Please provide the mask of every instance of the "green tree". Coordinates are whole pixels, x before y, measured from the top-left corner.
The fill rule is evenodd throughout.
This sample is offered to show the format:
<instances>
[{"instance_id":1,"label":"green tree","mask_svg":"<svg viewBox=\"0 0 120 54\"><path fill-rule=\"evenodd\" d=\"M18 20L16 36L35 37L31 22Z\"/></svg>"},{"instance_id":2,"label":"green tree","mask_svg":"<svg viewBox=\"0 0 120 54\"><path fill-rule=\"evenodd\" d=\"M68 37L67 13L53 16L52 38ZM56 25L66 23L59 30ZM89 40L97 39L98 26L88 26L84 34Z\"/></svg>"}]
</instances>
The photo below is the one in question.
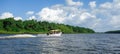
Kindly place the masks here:
<instances>
[{"instance_id":1,"label":"green tree","mask_svg":"<svg viewBox=\"0 0 120 54\"><path fill-rule=\"evenodd\" d=\"M24 33L28 32L26 33L40 32L46 33L47 32L50 30L55 29L59 29L64 33L93 33L95 32L91 29L77 26L74 26L62 24L56 23L52 23L45 21L30 20L24 20L26 21L18 20L14 20L14 18L8 18L4 19L0 19L0 31L5 30L3 31L14 32L20 32Z\"/></svg>"}]
</instances>

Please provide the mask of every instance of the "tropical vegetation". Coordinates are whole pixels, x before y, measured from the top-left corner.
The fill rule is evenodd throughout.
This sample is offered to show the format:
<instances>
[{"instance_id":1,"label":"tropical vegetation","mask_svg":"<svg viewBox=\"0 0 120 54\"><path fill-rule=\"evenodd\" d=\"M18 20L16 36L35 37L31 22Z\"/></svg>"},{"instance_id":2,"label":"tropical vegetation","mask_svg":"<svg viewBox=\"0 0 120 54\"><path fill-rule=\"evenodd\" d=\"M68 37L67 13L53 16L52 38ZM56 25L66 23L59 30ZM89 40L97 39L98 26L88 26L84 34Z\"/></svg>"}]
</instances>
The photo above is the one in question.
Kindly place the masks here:
<instances>
[{"instance_id":1,"label":"tropical vegetation","mask_svg":"<svg viewBox=\"0 0 120 54\"><path fill-rule=\"evenodd\" d=\"M23 20L25 21L21 20L14 20L14 18L7 18L5 19L0 19L0 33L3 34L11 34L26 33L37 33L35 34L40 33L45 33L52 29L59 29L64 33L93 33L95 32L91 29L82 27L67 25L58 23L49 22L45 21L29 20Z\"/></svg>"}]
</instances>

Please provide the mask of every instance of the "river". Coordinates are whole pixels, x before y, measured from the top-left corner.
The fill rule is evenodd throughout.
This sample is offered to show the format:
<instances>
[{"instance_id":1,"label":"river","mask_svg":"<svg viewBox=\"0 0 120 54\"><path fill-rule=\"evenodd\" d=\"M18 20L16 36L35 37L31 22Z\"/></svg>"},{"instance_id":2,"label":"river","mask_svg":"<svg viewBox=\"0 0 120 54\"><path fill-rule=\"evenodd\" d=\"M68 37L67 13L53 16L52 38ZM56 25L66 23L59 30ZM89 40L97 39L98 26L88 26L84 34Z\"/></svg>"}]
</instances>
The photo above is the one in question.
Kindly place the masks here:
<instances>
[{"instance_id":1,"label":"river","mask_svg":"<svg viewBox=\"0 0 120 54\"><path fill-rule=\"evenodd\" d=\"M0 39L0 54L119 54L120 52L120 34L64 34L60 37L49 37L44 34L38 34L40 35L35 34L37 35L31 35L36 37L19 38L14 38ZM11 36L13 35L6 35L1 34L0 37Z\"/></svg>"}]
</instances>

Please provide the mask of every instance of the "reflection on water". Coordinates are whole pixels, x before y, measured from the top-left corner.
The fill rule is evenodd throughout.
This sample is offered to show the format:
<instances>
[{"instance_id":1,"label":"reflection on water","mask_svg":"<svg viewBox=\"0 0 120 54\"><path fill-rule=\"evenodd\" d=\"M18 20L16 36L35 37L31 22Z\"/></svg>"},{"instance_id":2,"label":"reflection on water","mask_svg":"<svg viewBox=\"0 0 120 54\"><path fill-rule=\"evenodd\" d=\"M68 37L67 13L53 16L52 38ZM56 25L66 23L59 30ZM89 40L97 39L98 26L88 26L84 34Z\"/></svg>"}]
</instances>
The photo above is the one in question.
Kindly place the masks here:
<instances>
[{"instance_id":1,"label":"reflection on water","mask_svg":"<svg viewBox=\"0 0 120 54\"><path fill-rule=\"evenodd\" d=\"M120 34L64 34L60 37L49 37L43 34L38 34L40 35L33 35L38 37L22 38L6 39L0 39L0 53L3 54L9 54L7 53L12 54L119 54L120 52ZM4 36L5 35L0 35L0 36Z\"/></svg>"}]
</instances>

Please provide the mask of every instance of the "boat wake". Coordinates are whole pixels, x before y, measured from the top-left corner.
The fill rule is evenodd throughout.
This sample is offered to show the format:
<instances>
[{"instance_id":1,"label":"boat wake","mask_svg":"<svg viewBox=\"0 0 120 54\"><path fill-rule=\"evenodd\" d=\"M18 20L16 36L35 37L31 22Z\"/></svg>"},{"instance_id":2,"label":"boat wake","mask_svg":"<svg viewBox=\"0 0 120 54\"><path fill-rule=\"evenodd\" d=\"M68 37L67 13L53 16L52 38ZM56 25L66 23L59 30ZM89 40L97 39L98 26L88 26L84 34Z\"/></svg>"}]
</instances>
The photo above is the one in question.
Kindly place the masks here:
<instances>
[{"instance_id":1,"label":"boat wake","mask_svg":"<svg viewBox=\"0 0 120 54\"><path fill-rule=\"evenodd\" d=\"M59 37L63 37L62 36L58 36L56 35L50 36L46 34L37 34L36 37L40 37L47 38Z\"/></svg>"},{"instance_id":2,"label":"boat wake","mask_svg":"<svg viewBox=\"0 0 120 54\"><path fill-rule=\"evenodd\" d=\"M25 34L17 34L19 35L14 35L8 36L0 37L0 39L4 39L15 38L25 38L36 37L35 35Z\"/></svg>"}]
</instances>

